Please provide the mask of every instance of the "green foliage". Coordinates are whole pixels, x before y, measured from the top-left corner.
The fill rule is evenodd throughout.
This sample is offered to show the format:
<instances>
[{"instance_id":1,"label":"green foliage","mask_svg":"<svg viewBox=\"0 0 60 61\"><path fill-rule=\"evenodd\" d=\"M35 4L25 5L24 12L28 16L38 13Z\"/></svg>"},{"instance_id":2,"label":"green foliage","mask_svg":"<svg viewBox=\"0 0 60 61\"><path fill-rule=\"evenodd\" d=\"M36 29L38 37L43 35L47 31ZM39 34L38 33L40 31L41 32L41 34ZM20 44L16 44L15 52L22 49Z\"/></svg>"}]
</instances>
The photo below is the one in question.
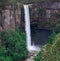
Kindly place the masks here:
<instances>
[{"instance_id":1,"label":"green foliage","mask_svg":"<svg viewBox=\"0 0 60 61\"><path fill-rule=\"evenodd\" d=\"M43 21L42 23L41 21L41 26L43 27L47 25L47 22Z\"/></svg>"},{"instance_id":2,"label":"green foliage","mask_svg":"<svg viewBox=\"0 0 60 61\"><path fill-rule=\"evenodd\" d=\"M55 32L58 33L60 32L60 17L57 21L57 23L54 29Z\"/></svg>"},{"instance_id":3,"label":"green foliage","mask_svg":"<svg viewBox=\"0 0 60 61\"><path fill-rule=\"evenodd\" d=\"M60 33L58 33L55 37L53 40L52 38L53 42L54 43L50 44L49 43L43 47L39 54L35 57L35 61L60 61Z\"/></svg>"},{"instance_id":4,"label":"green foliage","mask_svg":"<svg viewBox=\"0 0 60 61\"><path fill-rule=\"evenodd\" d=\"M26 34L18 30L17 30L13 32L10 32L9 34L5 32L3 32L1 33L2 39L2 44L0 48L0 61L21 61L27 57L27 52L28 54L26 47L25 35Z\"/></svg>"},{"instance_id":5,"label":"green foliage","mask_svg":"<svg viewBox=\"0 0 60 61\"><path fill-rule=\"evenodd\" d=\"M55 22L52 20L53 21L49 21L48 24L51 28L52 30L55 29L55 28L57 24L57 22Z\"/></svg>"},{"instance_id":6,"label":"green foliage","mask_svg":"<svg viewBox=\"0 0 60 61\"><path fill-rule=\"evenodd\" d=\"M48 41L47 43L52 44L54 41L55 36L56 38L56 33L54 32L49 36Z\"/></svg>"}]
</instances>

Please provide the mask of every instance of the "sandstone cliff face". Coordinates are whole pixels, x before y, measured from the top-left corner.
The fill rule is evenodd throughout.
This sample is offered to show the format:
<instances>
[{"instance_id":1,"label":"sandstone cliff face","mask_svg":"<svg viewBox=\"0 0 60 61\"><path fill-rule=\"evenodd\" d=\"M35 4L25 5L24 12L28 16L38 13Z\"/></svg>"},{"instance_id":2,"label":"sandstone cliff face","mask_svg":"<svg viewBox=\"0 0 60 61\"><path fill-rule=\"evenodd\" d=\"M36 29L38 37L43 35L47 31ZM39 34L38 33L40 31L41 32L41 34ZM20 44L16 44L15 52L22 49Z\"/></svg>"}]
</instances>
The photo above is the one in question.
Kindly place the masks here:
<instances>
[{"instance_id":1,"label":"sandstone cliff face","mask_svg":"<svg viewBox=\"0 0 60 61\"><path fill-rule=\"evenodd\" d=\"M22 5L18 4L14 4L16 5L6 5L5 8L2 13L3 20L1 21L3 21L2 25L3 23L3 28L6 30L14 30L16 26L20 27L21 25L21 7L20 6Z\"/></svg>"},{"instance_id":2,"label":"sandstone cliff face","mask_svg":"<svg viewBox=\"0 0 60 61\"><path fill-rule=\"evenodd\" d=\"M42 28L45 28L45 29L51 29L52 24L51 23L54 23L55 24L57 19L57 16L55 15L60 12L60 9L59 8L60 8L60 6L58 5L59 8L57 8L57 6L56 7L54 5L56 5L56 3L53 4L53 3L49 3L48 4L46 2L41 2L41 3L34 3L34 4L30 4L29 8L30 8L30 19L31 21L30 22L31 22L31 26L33 26L34 27L35 26L37 29L42 29ZM3 27L3 29L5 29L5 30L14 30L17 25L20 29L24 29L25 26L24 26L25 25L25 21L24 21L24 9L23 9L23 5L21 3L18 3L14 5L13 4L9 4L5 6L5 9L2 11L2 20L1 21L2 21L2 27ZM1 29L1 26L0 26ZM58 4L58 3L57 4Z\"/></svg>"},{"instance_id":3,"label":"sandstone cliff face","mask_svg":"<svg viewBox=\"0 0 60 61\"><path fill-rule=\"evenodd\" d=\"M58 3L55 2L54 3L46 3L47 2L35 3L35 4L32 4L32 6L30 7L31 26L33 26L36 25L36 27L37 29L52 29L53 27L55 27L57 20L58 19L56 15L57 13L60 13L60 9L59 10L60 6L58 5ZM59 6L59 8L57 8L56 4ZM54 7L52 8L52 7ZM55 5L55 6L54 5ZM56 6L56 7L55 6Z\"/></svg>"}]
</instances>

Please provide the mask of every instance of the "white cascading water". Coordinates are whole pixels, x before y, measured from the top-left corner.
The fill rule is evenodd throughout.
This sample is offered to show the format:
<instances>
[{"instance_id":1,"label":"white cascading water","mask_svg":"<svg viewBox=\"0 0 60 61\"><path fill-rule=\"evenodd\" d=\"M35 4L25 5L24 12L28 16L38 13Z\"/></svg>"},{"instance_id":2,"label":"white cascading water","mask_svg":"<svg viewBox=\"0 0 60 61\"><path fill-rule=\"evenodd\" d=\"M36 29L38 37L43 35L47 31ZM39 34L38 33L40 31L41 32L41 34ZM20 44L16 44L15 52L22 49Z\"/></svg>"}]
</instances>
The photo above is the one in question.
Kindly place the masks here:
<instances>
[{"instance_id":1,"label":"white cascading water","mask_svg":"<svg viewBox=\"0 0 60 61\"><path fill-rule=\"evenodd\" d=\"M31 33L30 29L31 31L30 26L30 20L29 9L29 5L24 5L24 9L25 19L25 26L26 36L27 48L29 52L34 51L39 51L40 49L40 48L34 45L31 45Z\"/></svg>"}]
</instances>

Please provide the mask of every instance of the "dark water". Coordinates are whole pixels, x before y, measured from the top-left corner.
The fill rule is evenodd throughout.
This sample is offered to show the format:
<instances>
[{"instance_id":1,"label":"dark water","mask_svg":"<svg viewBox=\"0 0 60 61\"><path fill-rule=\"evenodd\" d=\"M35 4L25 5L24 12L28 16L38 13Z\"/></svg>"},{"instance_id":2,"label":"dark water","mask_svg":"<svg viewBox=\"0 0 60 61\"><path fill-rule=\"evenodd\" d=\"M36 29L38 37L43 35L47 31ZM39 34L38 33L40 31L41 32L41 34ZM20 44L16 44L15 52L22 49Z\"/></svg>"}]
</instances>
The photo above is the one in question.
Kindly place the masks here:
<instances>
[{"instance_id":1,"label":"dark water","mask_svg":"<svg viewBox=\"0 0 60 61\"><path fill-rule=\"evenodd\" d=\"M52 31L52 30L40 29L39 31L35 32L33 28L32 35L31 34L32 38L32 43L31 44L35 43L33 44L38 45L40 45L41 46L46 44L50 35L51 35Z\"/></svg>"}]
</instances>

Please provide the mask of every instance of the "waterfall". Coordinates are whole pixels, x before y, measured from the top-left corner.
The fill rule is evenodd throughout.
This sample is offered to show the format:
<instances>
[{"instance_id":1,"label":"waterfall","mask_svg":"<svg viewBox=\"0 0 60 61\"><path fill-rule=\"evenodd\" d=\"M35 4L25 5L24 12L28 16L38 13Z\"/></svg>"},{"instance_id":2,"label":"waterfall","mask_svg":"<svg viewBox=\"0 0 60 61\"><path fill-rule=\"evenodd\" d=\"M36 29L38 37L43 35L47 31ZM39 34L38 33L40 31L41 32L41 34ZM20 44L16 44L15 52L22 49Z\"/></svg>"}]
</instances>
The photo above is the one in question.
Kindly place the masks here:
<instances>
[{"instance_id":1,"label":"waterfall","mask_svg":"<svg viewBox=\"0 0 60 61\"><path fill-rule=\"evenodd\" d=\"M24 9L25 19L25 25L26 37L27 48L29 52L32 51L37 51L41 49L39 48L33 44L32 46L31 43L31 33L30 29L31 31L30 26L30 20L29 9L29 5L24 5Z\"/></svg>"}]
</instances>

